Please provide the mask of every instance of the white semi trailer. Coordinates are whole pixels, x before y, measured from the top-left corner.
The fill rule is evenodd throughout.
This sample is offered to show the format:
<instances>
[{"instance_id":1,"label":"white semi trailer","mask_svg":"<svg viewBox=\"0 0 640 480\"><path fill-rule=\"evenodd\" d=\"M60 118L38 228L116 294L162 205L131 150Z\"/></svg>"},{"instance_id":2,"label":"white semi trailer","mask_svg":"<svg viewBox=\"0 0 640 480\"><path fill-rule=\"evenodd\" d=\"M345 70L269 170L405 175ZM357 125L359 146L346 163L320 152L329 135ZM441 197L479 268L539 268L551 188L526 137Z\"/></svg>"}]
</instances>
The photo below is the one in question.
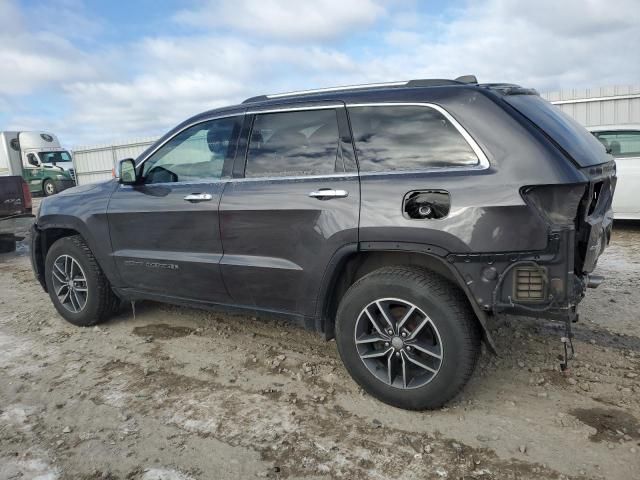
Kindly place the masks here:
<instances>
[{"instance_id":1,"label":"white semi trailer","mask_svg":"<svg viewBox=\"0 0 640 480\"><path fill-rule=\"evenodd\" d=\"M75 185L75 174L71 155L68 151L62 148L56 136L48 132L16 131L2 131L0 135L0 176L14 175L22 176L33 194L43 194L48 196Z\"/></svg>"}]
</instances>

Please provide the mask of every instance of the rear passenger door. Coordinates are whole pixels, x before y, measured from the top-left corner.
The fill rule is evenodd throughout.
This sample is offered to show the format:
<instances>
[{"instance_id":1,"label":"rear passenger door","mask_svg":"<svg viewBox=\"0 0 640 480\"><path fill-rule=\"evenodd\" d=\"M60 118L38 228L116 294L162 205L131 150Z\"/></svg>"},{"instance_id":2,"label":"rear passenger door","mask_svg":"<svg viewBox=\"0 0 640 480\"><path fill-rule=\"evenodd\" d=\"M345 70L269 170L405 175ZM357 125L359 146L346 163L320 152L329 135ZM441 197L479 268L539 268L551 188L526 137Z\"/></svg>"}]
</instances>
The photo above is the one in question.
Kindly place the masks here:
<instances>
[{"instance_id":1,"label":"rear passenger door","mask_svg":"<svg viewBox=\"0 0 640 480\"><path fill-rule=\"evenodd\" d=\"M326 268L335 252L344 245L357 243L360 193L358 176L344 106L337 104L316 104L249 113L250 130L245 157L236 159L234 171L237 176L225 186L219 209L224 256L221 261L222 274L230 295L237 304L275 311L307 315L313 314L320 284Z\"/></svg>"}]
</instances>

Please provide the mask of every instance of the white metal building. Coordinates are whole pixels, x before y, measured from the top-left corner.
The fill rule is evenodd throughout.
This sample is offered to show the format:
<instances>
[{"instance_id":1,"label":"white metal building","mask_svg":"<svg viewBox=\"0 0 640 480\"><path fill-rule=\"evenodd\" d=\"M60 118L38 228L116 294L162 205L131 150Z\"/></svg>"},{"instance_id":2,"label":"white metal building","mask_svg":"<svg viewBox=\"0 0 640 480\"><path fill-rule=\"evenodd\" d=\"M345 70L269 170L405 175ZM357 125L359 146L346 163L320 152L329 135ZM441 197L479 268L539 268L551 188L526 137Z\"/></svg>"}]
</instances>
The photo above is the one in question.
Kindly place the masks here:
<instances>
[{"instance_id":1,"label":"white metal building","mask_svg":"<svg viewBox=\"0 0 640 480\"><path fill-rule=\"evenodd\" d=\"M640 124L640 85L628 85L626 86L612 86L584 89L568 89L557 92L544 93L540 95L554 104L585 126L615 125L630 124Z\"/></svg>"},{"instance_id":2,"label":"white metal building","mask_svg":"<svg viewBox=\"0 0 640 480\"><path fill-rule=\"evenodd\" d=\"M102 181L112 178L114 168L118 160L129 158L135 158L139 155L159 137L142 137L110 144L106 144L91 146L84 146L78 147L73 150L73 160L75 165L77 184L80 185Z\"/></svg>"},{"instance_id":3,"label":"white metal building","mask_svg":"<svg viewBox=\"0 0 640 480\"><path fill-rule=\"evenodd\" d=\"M570 89L541 94L543 98L549 100L585 126L640 124L640 85L630 85L626 86L613 86L584 89ZM127 158L135 158L159 137L145 137L109 144L74 148L74 160L78 185L110 179L117 160Z\"/></svg>"}]
</instances>

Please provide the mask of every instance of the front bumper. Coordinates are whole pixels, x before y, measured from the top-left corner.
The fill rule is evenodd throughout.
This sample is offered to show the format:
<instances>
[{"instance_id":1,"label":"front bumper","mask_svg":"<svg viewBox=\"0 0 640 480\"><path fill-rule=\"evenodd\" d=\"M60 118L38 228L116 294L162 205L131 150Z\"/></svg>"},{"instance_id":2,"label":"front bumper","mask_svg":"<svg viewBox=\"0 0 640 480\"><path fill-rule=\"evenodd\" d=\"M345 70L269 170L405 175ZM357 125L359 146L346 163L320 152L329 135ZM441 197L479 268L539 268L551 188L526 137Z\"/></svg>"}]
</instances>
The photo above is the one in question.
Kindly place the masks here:
<instances>
[{"instance_id":1,"label":"front bumper","mask_svg":"<svg viewBox=\"0 0 640 480\"><path fill-rule=\"evenodd\" d=\"M42 245L42 234L35 223L31 226L30 245L30 258L33 271L35 276L45 291L47 291L47 288L44 275L44 261Z\"/></svg>"}]
</instances>

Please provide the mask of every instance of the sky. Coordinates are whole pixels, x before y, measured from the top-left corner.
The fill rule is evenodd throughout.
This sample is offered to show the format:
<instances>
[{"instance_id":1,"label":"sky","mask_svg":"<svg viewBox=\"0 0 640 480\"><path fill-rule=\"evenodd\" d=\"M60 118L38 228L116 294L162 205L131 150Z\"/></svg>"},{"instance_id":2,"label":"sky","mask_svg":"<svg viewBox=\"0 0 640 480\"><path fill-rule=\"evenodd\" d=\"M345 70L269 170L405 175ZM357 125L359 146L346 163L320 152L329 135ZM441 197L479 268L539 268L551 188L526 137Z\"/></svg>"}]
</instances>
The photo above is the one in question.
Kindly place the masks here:
<instances>
[{"instance_id":1,"label":"sky","mask_svg":"<svg viewBox=\"0 0 640 480\"><path fill-rule=\"evenodd\" d=\"M481 82L511 82L549 92L557 89L640 83L640 0L488 0L484 1L404 0L115 0L0 0L0 130L46 130L56 133L67 148L161 134L193 114L236 103L255 95L329 86L426 78L451 78L474 73Z\"/></svg>"}]
</instances>

